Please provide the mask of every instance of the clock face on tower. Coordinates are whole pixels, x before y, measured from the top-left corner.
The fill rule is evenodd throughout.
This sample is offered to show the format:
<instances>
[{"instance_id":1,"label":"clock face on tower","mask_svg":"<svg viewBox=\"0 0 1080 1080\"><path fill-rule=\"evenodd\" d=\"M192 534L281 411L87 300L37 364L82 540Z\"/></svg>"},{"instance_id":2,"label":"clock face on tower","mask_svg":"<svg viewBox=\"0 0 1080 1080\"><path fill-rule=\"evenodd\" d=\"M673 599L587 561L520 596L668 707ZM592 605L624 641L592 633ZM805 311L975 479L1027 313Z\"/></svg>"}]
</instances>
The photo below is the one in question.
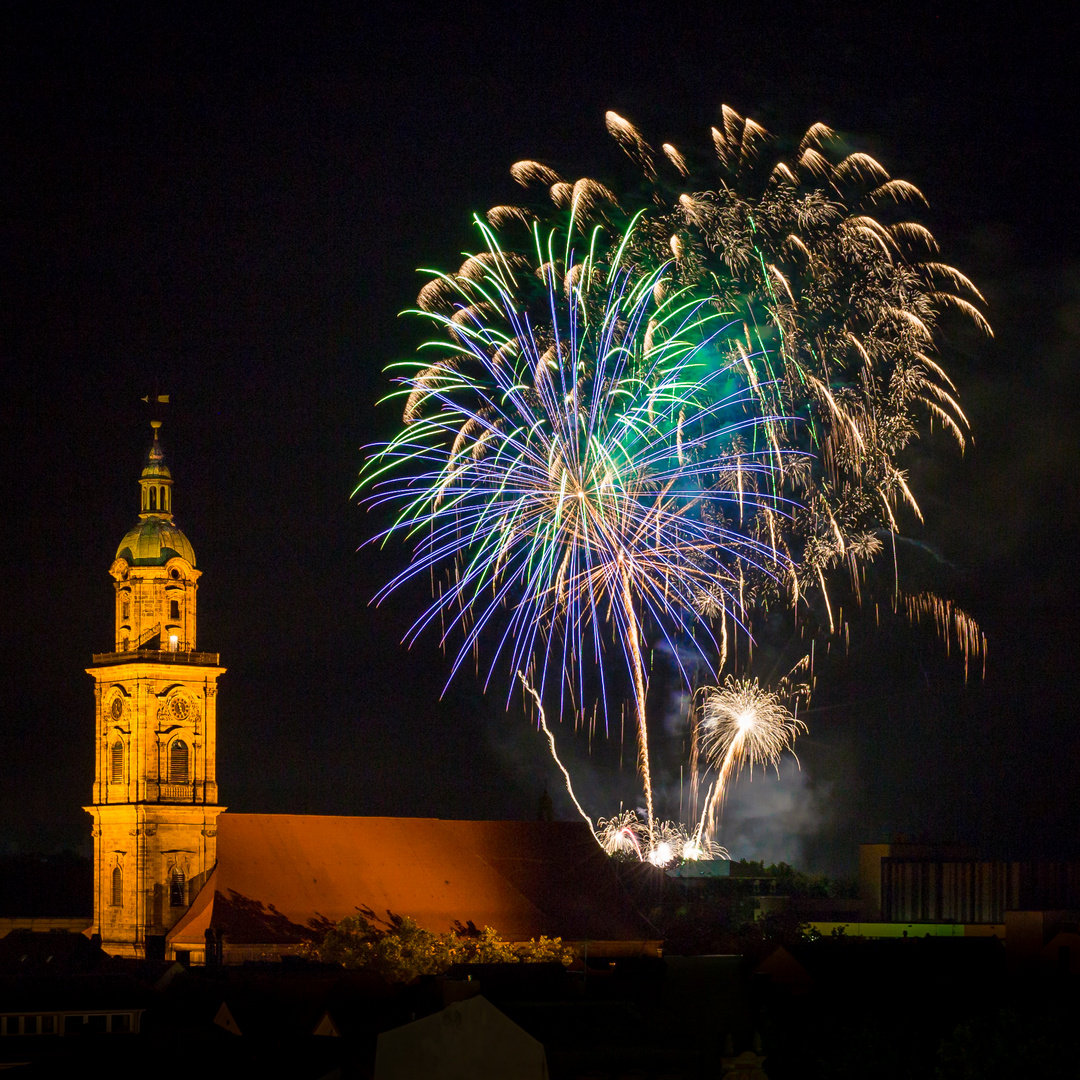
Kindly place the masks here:
<instances>
[{"instance_id":1,"label":"clock face on tower","mask_svg":"<svg viewBox=\"0 0 1080 1080\"><path fill-rule=\"evenodd\" d=\"M171 699L169 705L171 714L174 720L178 722L183 722L187 720L190 712L190 704L185 696L176 695Z\"/></svg>"},{"instance_id":2,"label":"clock face on tower","mask_svg":"<svg viewBox=\"0 0 1080 1080\"><path fill-rule=\"evenodd\" d=\"M123 700L118 696L113 699L111 706L111 713L114 720L119 720L123 713Z\"/></svg>"}]
</instances>

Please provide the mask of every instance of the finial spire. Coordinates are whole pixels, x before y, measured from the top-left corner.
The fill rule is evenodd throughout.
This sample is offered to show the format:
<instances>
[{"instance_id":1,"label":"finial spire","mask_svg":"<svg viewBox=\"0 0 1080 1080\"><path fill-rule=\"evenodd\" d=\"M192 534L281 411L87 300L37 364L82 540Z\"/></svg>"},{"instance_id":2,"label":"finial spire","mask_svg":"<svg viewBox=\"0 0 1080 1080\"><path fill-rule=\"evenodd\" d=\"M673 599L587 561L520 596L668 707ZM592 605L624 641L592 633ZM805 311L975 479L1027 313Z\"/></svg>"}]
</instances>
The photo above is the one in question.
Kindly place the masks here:
<instances>
[{"instance_id":1,"label":"finial spire","mask_svg":"<svg viewBox=\"0 0 1080 1080\"><path fill-rule=\"evenodd\" d=\"M159 439L159 430L163 423L158 420L150 420L154 438L147 452L143 470L140 480L141 493L140 508L140 518L145 519L151 517L172 521L172 483L171 474L166 464L162 445Z\"/></svg>"}]
</instances>

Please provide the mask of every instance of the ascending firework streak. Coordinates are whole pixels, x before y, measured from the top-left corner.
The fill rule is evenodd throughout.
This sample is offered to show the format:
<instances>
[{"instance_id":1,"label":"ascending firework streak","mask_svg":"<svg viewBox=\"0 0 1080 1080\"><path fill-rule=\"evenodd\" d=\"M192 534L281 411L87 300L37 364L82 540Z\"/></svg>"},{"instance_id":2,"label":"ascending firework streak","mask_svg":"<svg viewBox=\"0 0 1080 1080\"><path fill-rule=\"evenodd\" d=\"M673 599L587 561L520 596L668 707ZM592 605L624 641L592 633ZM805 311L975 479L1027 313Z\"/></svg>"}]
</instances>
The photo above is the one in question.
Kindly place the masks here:
<instances>
[{"instance_id":1,"label":"ascending firework streak","mask_svg":"<svg viewBox=\"0 0 1080 1080\"><path fill-rule=\"evenodd\" d=\"M433 602L409 630L408 642L441 617L443 642L456 630L464 635L450 677L490 631L493 651L488 681L500 660L529 675L542 698L549 673L577 703L585 699L585 664L594 667L605 695L604 651L613 637L632 682L641 774L651 848L654 814L645 705L647 690L642 624L645 619L669 643L690 641L705 655L716 645L693 605L704 590L722 596L728 615L738 620L743 577L791 574L790 563L757 519L781 520L790 512L777 478L787 460L761 433L776 418L760 413L760 394L748 391L742 365L726 361L719 345L728 321L708 298L665 285L666 264L646 269L619 259L620 247L601 258L587 245L581 254L565 235L534 233L534 260L503 254L491 229L478 221L488 246L453 275L438 275L421 294L422 315L440 332L427 347L435 359L395 365L407 425L395 439L374 449L360 478L370 505L395 507L397 520L374 539L401 534L414 543L412 564L379 592L379 601L412 579L442 573Z\"/></svg>"},{"instance_id":2,"label":"ascending firework streak","mask_svg":"<svg viewBox=\"0 0 1080 1080\"><path fill-rule=\"evenodd\" d=\"M547 724L541 697L519 670L518 677L522 684L524 690L533 698L537 711L538 723L547 738L552 757L563 775L566 788L569 795L581 817L586 821L595 839L601 842L598 837L592 820L582 807L574 791L569 773L558 756L554 736Z\"/></svg>"},{"instance_id":3,"label":"ascending firework streak","mask_svg":"<svg viewBox=\"0 0 1080 1080\"><path fill-rule=\"evenodd\" d=\"M791 748L798 733L806 730L806 725L794 717L782 702L778 694L760 687L757 680L736 679L729 676L722 687L713 687L706 690L701 725L701 739L707 760L716 770L716 778L706 796L706 802L694 838L700 841L712 836L715 831L718 813L733 781L747 765L752 773L755 766L776 768L783 753Z\"/></svg>"}]
</instances>

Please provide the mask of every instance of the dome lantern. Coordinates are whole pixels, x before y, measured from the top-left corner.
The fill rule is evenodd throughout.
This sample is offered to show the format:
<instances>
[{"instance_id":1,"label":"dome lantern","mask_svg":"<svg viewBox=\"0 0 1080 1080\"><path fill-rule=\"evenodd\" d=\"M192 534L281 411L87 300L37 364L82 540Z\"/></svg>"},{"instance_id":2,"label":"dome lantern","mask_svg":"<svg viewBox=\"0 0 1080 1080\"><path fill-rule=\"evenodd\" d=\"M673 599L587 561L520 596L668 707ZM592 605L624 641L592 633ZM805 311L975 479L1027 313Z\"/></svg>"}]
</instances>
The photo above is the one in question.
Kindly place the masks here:
<instances>
[{"instance_id":1,"label":"dome lantern","mask_svg":"<svg viewBox=\"0 0 1080 1080\"><path fill-rule=\"evenodd\" d=\"M140 478L141 498L140 519L157 518L172 522L171 501L172 480L170 471L165 462L163 450L157 435L162 422L155 420L150 422L154 432L154 439L147 453L143 470Z\"/></svg>"},{"instance_id":2,"label":"dome lantern","mask_svg":"<svg viewBox=\"0 0 1080 1080\"><path fill-rule=\"evenodd\" d=\"M116 558L125 560L130 566L164 566L169 560L178 556L194 568L196 563L194 550L189 540L173 522L172 505L173 482L158 434L162 422L151 421L154 437L146 455L140 479L140 506L139 521L125 534L117 549Z\"/></svg>"}]
</instances>

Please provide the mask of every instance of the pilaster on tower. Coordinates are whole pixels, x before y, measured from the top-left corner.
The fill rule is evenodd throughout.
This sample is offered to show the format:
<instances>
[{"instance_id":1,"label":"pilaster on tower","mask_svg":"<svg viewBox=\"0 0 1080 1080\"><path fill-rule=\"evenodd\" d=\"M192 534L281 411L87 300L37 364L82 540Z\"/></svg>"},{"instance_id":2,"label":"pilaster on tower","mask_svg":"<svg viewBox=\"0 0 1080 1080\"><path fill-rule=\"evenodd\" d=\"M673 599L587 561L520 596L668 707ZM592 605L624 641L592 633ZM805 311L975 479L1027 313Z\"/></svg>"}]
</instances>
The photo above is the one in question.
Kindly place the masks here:
<instances>
[{"instance_id":1,"label":"pilaster on tower","mask_svg":"<svg viewBox=\"0 0 1080 1080\"><path fill-rule=\"evenodd\" d=\"M173 521L173 482L159 437L160 422L156 422L140 479L140 509L137 523L123 536L109 571L115 587L115 644L112 652L94 654L88 673L95 679L96 759L92 805L84 807L93 818L95 857L94 932L100 933L105 950L126 955L145 956L148 940L160 939L182 914L216 862L216 818L221 813L216 780L216 720L217 678L225 671L216 653L196 652L196 597L199 577L193 545Z\"/></svg>"}]
</instances>

